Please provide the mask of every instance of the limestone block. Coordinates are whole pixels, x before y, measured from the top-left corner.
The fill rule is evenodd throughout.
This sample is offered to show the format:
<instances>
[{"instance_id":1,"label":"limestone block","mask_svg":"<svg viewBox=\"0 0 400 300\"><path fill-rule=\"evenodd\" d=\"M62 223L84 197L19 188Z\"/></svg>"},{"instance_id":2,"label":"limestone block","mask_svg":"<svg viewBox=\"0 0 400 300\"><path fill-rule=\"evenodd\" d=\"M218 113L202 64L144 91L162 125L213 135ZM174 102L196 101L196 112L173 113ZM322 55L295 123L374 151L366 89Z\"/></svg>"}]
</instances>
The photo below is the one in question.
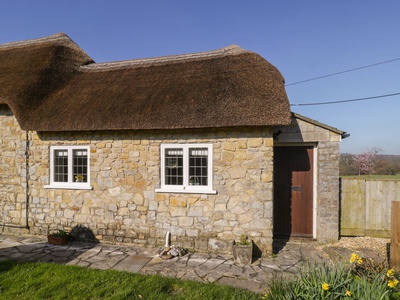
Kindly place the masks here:
<instances>
[{"instance_id":1,"label":"limestone block","mask_svg":"<svg viewBox=\"0 0 400 300\"><path fill-rule=\"evenodd\" d=\"M253 229L259 229L272 228L271 220L269 219L264 218L260 219L256 219L251 221L250 224L250 228Z\"/></svg>"},{"instance_id":2,"label":"limestone block","mask_svg":"<svg viewBox=\"0 0 400 300\"><path fill-rule=\"evenodd\" d=\"M243 161L247 159L247 152L245 151L237 151L236 153L235 151L234 158L237 160Z\"/></svg>"},{"instance_id":3,"label":"limestone block","mask_svg":"<svg viewBox=\"0 0 400 300\"><path fill-rule=\"evenodd\" d=\"M144 203L144 198L141 193L138 193L134 194L132 201L137 205L143 205Z\"/></svg>"},{"instance_id":4,"label":"limestone block","mask_svg":"<svg viewBox=\"0 0 400 300\"><path fill-rule=\"evenodd\" d=\"M76 214L74 217L74 222L76 222L78 224L86 224L88 219L89 219L89 216L88 215Z\"/></svg>"},{"instance_id":5,"label":"limestone block","mask_svg":"<svg viewBox=\"0 0 400 300\"><path fill-rule=\"evenodd\" d=\"M216 205L215 203L214 210L214 211L219 212L225 212L227 209L227 204L225 203L217 203Z\"/></svg>"},{"instance_id":6,"label":"limestone block","mask_svg":"<svg viewBox=\"0 0 400 300\"><path fill-rule=\"evenodd\" d=\"M261 146L263 143L263 138L249 138L248 141L248 147L252 148L256 148Z\"/></svg>"},{"instance_id":7,"label":"limestone block","mask_svg":"<svg viewBox=\"0 0 400 300\"><path fill-rule=\"evenodd\" d=\"M224 150L231 151L235 151L236 149L236 143L232 142L224 142L222 145L222 149Z\"/></svg>"},{"instance_id":8,"label":"limestone block","mask_svg":"<svg viewBox=\"0 0 400 300\"><path fill-rule=\"evenodd\" d=\"M235 158L235 154L231 152L223 152L222 155L221 160L225 162L228 166L229 163L228 162L233 160Z\"/></svg>"},{"instance_id":9,"label":"limestone block","mask_svg":"<svg viewBox=\"0 0 400 300\"><path fill-rule=\"evenodd\" d=\"M195 240L195 248L199 250L203 250L204 251L208 249L208 239L206 238L198 238L196 239Z\"/></svg>"},{"instance_id":10,"label":"limestone block","mask_svg":"<svg viewBox=\"0 0 400 300\"><path fill-rule=\"evenodd\" d=\"M264 182L272 182L273 178L273 176L272 172L263 172L261 176L261 180Z\"/></svg>"},{"instance_id":11,"label":"limestone block","mask_svg":"<svg viewBox=\"0 0 400 300\"><path fill-rule=\"evenodd\" d=\"M231 178L236 179L240 179L245 177L246 175L246 168L240 167L236 167L228 169L229 174Z\"/></svg>"},{"instance_id":12,"label":"limestone block","mask_svg":"<svg viewBox=\"0 0 400 300\"><path fill-rule=\"evenodd\" d=\"M108 206L108 210L113 211L117 211L118 210L118 206L115 204L109 204Z\"/></svg>"},{"instance_id":13,"label":"limestone block","mask_svg":"<svg viewBox=\"0 0 400 300\"><path fill-rule=\"evenodd\" d=\"M186 236L191 237L197 237L199 233L199 230L197 229L189 228L191 229L187 228L186 231Z\"/></svg>"},{"instance_id":14,"label":"limestone block","mask_svg":"<svg viewBox=\"0 0 400 300\"><path fill-rule=\"evenodd\" d=\"M191 227L193 225L194 221L193 217L180 217L179 216L178 221L179 226L184 227Z\"/></svg>"},{"instance_id":15,"label":"limestone block","mask_svg":"<svg viewBox=\"0 0 400 300\"><path fill-rule=\"evenodd\" d=\"M239 141L237 144L237 148L240 149L247 149L247 142L243 141Z\"/></svg>"},{"instance_id":16,"label":"limestone block","mask_svg":"<svg viewBox=\"0 0 400 300\"><path fill-rule=\"evenodd\" d=\"M252 222L253 220L253 215L246 213L240 213L242 214L238 214L237 217L238 221L241 225ZM259 228L258 226L257 228Z\"/></svg>"},{"instance_id":17,"label":"limestone block","mask_svg":"<svg viewBox=\"0 0 400 300\"><path fill-rule=\"evenodd\" d=\"M199 217L203 215L203 207L190 207L187 213L187 216L192 217Z\"/></svg>"},{"instance_id":18,"label":"limestone block","mask_svg":"<svg viewBox=\"0 0 400 300\"><path fill-rule=\"evenodd\" d=\"M186 207L187 205L185 199L173 197L171 197L169 203L170 206L177 207Z\"/></svg>"},{"instance_id":19,"label":"limestone block","mask_svg":"<svg viewBox=\"0 0 400 300\"><path fill-rule=\"evenodd\" d=\"M230 243L226 240L216 239L209 239L208 244L210 250L215 251L226 251L230 247Z\"/></svg>"},{"instance_id":20,"label":"limestone block","mask_svg":"<svg viewBox=\"0 0 400 300\"><path fill-rule=\"evenodd\" d=\"M149 211L153 211L157 210L158 206L158 202L153 200L154 201L149 201Z\"/></svg>"},{"instance_id":21,"label":"limestone block","mask_svg":"<svg viewBox=\"0 0 400 300\"><path fill-rule=\"evenodd\" d=\"M73 219L76 212L75 210L67 209L65 209L64 212L64 217L68 219L72 219L71 220Z\"/></svg>"},{"instance_id":22,"label":"limestone block","mask_svg":"<svg viewBox=\"0 0 400 300\"><path fill-rule=\"evenodd\" d=\"M185 216L186 216L186 208L178 207L171 206L170 209L170 214L172 217ZM189 214L188 215L189 217Z\"/></svg>"}]
</instances>

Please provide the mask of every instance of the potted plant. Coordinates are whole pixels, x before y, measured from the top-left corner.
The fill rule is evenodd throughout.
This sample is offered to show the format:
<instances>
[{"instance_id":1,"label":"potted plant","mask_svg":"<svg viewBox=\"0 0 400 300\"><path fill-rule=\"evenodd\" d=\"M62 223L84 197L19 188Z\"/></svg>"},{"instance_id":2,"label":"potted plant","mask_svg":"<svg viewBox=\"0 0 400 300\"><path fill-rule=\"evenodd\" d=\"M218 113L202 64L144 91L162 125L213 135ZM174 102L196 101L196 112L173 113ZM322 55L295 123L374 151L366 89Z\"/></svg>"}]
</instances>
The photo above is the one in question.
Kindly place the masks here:
<instances>
[{"instance_id":1,"label":"potted plant","mask_svg":"<svg viewBox=\"0 0 400 300\"><path fill-rule=\"evenodd\" d=\"M80 174L76 175L75 176L75 182L83 182L84 180L84 175Z\"/></svg>"},{"instance_id":2,"label":"potted plant","mask_svg":"<svg viewBox=\"0 0 400 300\"><path fill-rule=\"evenodd\" d=\"M66 244L68 240L68 234L67 232L63 230L58 230L60 231L48 234L47 239L48 237L48 242L49 244L62 245Z\"/></svg>"},{"instance_id":3,"label":"potted plant","mask_svg":"<svg viewBox=\"0 0 400 300\"><path fill-rule=\"evenodd\" d=\"M242 234L239 241L238 242L234 241L233 244L233 254L234 260L236 263L244 265L253 263L252 262L253 246L253 241L249 239L243 234Z\"/></svg>"}]
</instances>

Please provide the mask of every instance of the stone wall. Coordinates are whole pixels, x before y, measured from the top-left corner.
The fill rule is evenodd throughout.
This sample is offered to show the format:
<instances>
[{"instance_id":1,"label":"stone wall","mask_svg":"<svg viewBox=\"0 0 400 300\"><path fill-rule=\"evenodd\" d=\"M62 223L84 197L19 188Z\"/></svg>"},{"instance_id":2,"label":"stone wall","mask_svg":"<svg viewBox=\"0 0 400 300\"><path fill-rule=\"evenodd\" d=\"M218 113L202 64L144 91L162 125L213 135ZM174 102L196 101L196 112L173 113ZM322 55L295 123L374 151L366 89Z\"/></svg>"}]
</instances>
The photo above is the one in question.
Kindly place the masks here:
<instances>
[{"instance_id":1,"label":"stone wall","mask_svg":"<svg viewBox=\"0 0 400 300\"><path fill-rule=\"evenodd\" d=\"M59 229L91 232L98 241L110 243L127 243L154 246L163 246L166 232L171 231L172 242L178 245L202 251L226 252L230 250L230 243L244 234L252 239L264 254L272 252L273 179L273 147L272 130L268 128L204 130L147 131L62 133L39 133L22 131L8 106L0 106L0 227L0 233L29 233L43 235ZM282 127L278 144L314 144L317 150L317 194L316 238L322 242L338 240L339 218L339 144L341 137L337 131L300 119L294 119L292 126ZM213 143L213 188L218 194L187 194L154 192L160 185L160 147L161 143ZM52 145L89 145L91 154L90 167L92 190L77 190L44 188L49 184L49 150ZM26 228L26 204L27 194L29 202L29 232ZM30 178L26 188L26 175ZM28 162L28 175L26 171L26 162Z\"/></svg>"},{"instance_id":2,"label":"stone wall","mask_svg":"<svg viewBox=\"0 0 400 300\"><path fill-rule=\"evenodd\" d=\"M230 250L230 243L244 234L250 237L264 253L270 253L272 249L272 186L273 152L272 132L269 128L253 129L177 131L54 133L39 133L29 132L30 145L29 158L29 217L30 233L42 235L57 229L72 230L79 228L91 232L98 241L110 243L128 243L152 246L162 246L165 242L165 235L167 231L171 232L173 244L202 251L226 252ZM160 143L213 143L213 188L217 191L217 195L203 194L171 194L154 192L160 185ZM44 188L49 182L49 150L51 145L90 145L90 166L92 190L73 190ZM18 146L3 145L9 153L23 152L24 148L17 142ZM19 170L19 189L22 196L15 195L14 202L19 202L16 198L24 196L23 175ZM4 220L11 218L13 210L5 206L2 200ZM12 116L14 130L23 135ZM15 169L23 170L23 159ZM6 119L1 116L2 123ZM18 224L23 224L22 218Z\"/></svg>"},{"instance_id":3,"label":"stone wall","mask_svg":"<svg viewBox=\"0 0 400 300\"><path fill-rule=\"evenodd\" d=\"M293 117L291 125L286 127L278 128L283 132L279 135L277 143L281 145L300 145L304 144L316 146L317 172L316 184L317 188L316 197L316 209L317 213L316 218L316 237L319 242L328 242L337 241L339 236L339 160L341 135L339 130L330 127L312 120L308 121L307 118L302 119Z\"/></svg>"},{"instance_id":4,"label":"stone wall","mask_svg":"<svg viewBox=\"0 0 400 300\"><path fill-rule=\"evenodd\" d=\"M26 133L20 129L16 119L7 105L0 105L0 229L7 225L10 231L19 232L26 227L26 159L25 153L26 147Z\"/></svg>"}]
</instances>

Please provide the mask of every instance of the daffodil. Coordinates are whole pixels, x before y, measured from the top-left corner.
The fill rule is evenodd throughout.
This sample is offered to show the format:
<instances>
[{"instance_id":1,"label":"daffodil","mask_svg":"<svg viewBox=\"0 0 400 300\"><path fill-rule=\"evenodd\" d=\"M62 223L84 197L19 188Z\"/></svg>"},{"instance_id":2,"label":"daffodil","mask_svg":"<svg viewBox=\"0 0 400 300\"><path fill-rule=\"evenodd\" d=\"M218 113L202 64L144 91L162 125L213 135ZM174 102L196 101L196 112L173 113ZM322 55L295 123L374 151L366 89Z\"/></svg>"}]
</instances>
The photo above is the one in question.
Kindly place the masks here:
<instances>
[{"instance_id":1,"label":"daffodil","mask_svg":"<svg viewBox=\"0 0 400 300\"><path fill-rule=\"evenodd\" d=\"M325 291L329 290L329 284L325 282L322 284L322 289Z\"/></svg>"},{"instance_id":2,"label":"daffodil","mask_svg":"<svg viewBox=\"0 0 400 300\"><path fill-rule=\"evenodd\" d=\"M390 277L394 275L394 270L393 269L389 269L386 274L387 277Z\"/></svg>"},{"instance_id":3,"label":"daffodil","mask_svg":"<svg viewBox=\"0 0 400 300\"><path fill-rule=\"evenodd\" d=\"M351 297L352 295L352 293L348 290L346 290L346 296Z\"/></svg>"},{"instance_id":4,"label":"daffodil","mask_svg":"<svg viewBox=\"0 0 400 300\"><path fill-rule=\"evenodd\" d=\"M350 259L350 263L354 263L355 262L359 264L361 264L363 261L363 259L355 253L352 253Z\"/></svg>"},{"instance_id":5,"label":"daffodil","mask_svg":"<svg viewBox=\"0 0 400 300\"><path fill-rule=\"evenodd\" d=\"M349 263L354 263L359 257L356 253L352 253L349 261L351 262Z\"/></svg>"},{"instance_id":6,"label":"daffodil","mask_svg":"<svg viewBox=\"0 0 400 300\"><path fill-rule=\"evenodd\" d=\"M396 287L399 282L398 280L394 278L394 279L389 280L388 282L388 286L391 288L392 288Z\"/></svg>"}]
</instances>

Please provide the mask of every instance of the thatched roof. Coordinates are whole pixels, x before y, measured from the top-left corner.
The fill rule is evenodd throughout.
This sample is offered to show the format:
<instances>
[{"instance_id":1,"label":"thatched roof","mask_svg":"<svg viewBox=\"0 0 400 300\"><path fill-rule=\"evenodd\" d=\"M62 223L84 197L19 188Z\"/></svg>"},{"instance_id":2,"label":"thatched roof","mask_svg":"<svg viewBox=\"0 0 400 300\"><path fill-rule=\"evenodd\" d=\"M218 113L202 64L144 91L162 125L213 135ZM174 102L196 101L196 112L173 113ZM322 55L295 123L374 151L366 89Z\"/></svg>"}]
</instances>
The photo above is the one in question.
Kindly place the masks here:
<instances>
[{"instance_id":1,"label":"thatched roof","mask_svg":"<svg viewBox=\"0 0 400 300\"><path fill-rule=\"evenodd\" d=\"M0 103L9 105L23 129L39 131L67 131L196 128L285 125L290 123L290 107L284 87L284 81L279 71L258 54L233 46L209 52L107 63L95 63L72 41L64 34L58 34L46 38L0 45Z\"/></svg>"}]
</instances>

